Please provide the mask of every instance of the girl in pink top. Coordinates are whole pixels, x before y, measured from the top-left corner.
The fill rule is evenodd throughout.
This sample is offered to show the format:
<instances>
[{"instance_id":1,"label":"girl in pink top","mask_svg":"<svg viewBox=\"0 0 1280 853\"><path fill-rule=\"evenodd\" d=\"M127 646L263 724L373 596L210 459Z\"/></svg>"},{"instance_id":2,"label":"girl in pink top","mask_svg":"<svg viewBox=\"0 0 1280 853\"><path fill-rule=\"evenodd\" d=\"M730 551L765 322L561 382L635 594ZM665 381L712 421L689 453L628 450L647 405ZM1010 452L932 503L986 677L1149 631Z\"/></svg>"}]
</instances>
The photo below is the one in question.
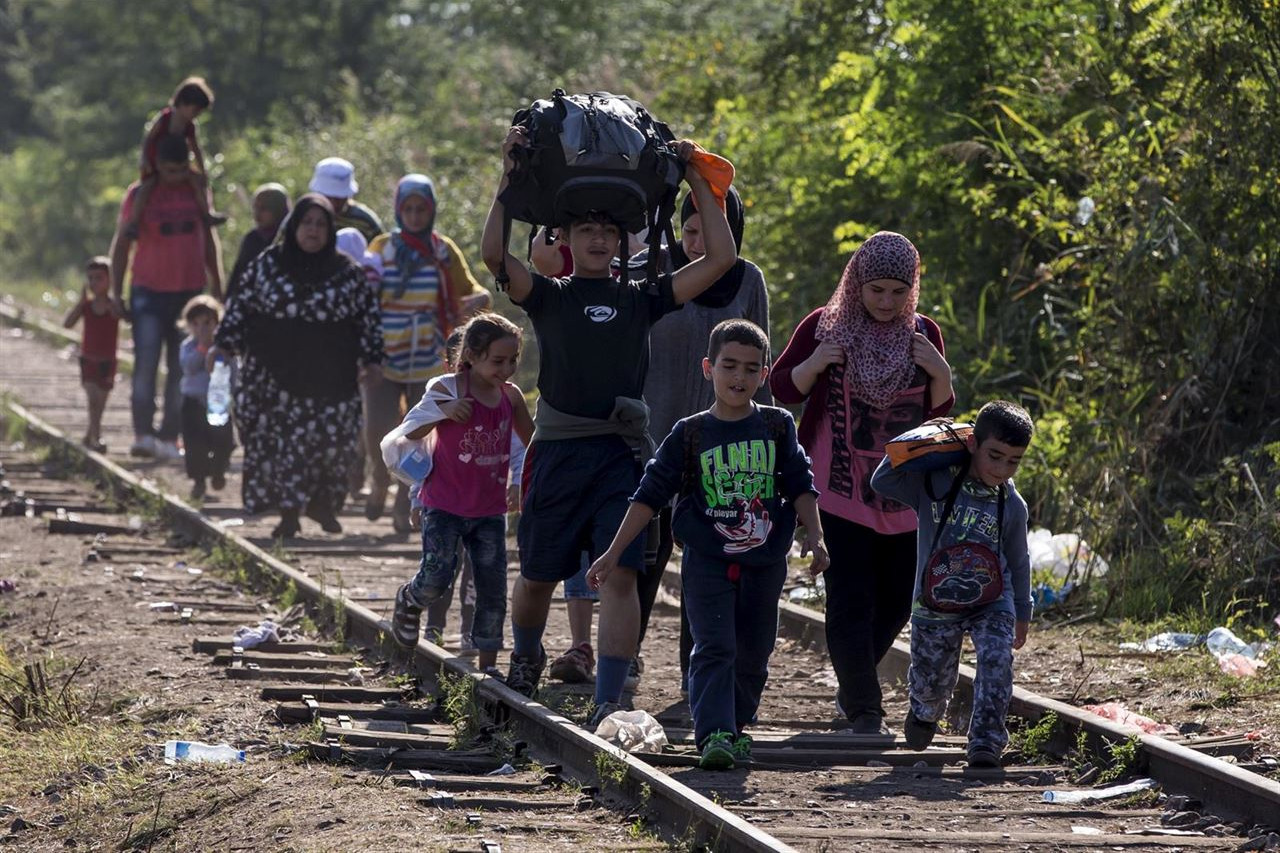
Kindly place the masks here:
<instances>
[{"instance_id":1,"label":"girl in pink top","mask_svg":"<svg viewBox=\"0 0 1280 853\"><path fill-rule=\"evenodd\" d=\"M915 246L900 233L877 232L853 254L829 303L802 320L769 376L774 399L783 404L806 403L797 436L811 458L823 529L832 562L826 575L826 640L838 682L837 711L851 720L854 733L881 733L885 714L876 668L909 618L916 563L916 516L912 509L873 492L869 482L889 439L949 410L955 399L938 324L917 312L921 261Z\"/></svg>"},{"instance_id":2,"label":"girl in pink top","mask_svg":"<svg viewBox=\"0 0 1280 853\"><path fill-rule=\"evenodd\" d=\"M457 375L434 379L427 387L428 396L449 382L456 383L456 398L439 406L445 418L421 427L405 436L413 441L436 431L431 472L421 490L423 554L418 574L398 591L392 623L394 637L405 647L417 644L421 611L446 593L453 583L458 561L458 541L466 548L472 564L477 599L471 635L483 670L495 666L497 652L502 646L506 606L506 513L510 507L507 482L512 430L527 444L532 438L533 422L520 389L507 380L516 372L522 336L517 325L497 314L484 312L465 325Z\"/></svg>"}]
</instances>

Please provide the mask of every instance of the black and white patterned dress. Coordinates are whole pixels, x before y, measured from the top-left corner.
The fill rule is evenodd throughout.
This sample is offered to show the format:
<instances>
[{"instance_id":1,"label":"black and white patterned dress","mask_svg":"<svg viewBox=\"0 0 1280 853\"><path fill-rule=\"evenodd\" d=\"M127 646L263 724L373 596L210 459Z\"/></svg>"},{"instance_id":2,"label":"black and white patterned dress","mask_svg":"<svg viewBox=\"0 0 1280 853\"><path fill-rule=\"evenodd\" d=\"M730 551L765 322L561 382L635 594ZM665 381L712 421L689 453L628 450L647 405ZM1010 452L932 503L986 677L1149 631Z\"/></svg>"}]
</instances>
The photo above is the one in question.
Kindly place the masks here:
<instances>
[{"instance_id":1,"label":"black and white patterned dress","mask_svg":"<svg viewBox=\"0 0 1280 853\"><path fill-rule=\"evenodd\" d=\"M350 455L361 429L362 409L356 382L357 360L381 365L384 355L378 304L359 266L344 266L330 277L315 283L296 282L282 270L276 250L268 250L252 262L239 290L229 302L216 337L217 346L241 354L240 385L235 397L237 422L244 450L242 499L246 510L254 514L283 508L339 510L344 499ZM333 352L344 353L336 363Z\"/></svg>"}]
</instances>

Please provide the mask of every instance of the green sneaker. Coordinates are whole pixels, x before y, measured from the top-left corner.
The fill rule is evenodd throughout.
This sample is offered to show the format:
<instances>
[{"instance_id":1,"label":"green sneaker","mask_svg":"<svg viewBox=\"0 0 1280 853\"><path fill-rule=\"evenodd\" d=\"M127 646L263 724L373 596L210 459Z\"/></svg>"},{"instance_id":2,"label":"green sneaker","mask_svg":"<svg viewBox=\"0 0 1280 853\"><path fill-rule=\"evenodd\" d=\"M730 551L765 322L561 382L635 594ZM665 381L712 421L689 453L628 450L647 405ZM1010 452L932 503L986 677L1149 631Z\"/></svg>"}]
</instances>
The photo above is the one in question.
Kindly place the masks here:
<instances>
[{"instance_id":1,"label":"green sneaker","mask_svg":"<svg viewBox=\"0 0 1280 853\"><path fill-rule=\"evenodd\" d=\"M722 731L717 731L709 735L703 744L698 767L705 770L729 770L735 768L734 739L732 734Z\"/></svg>"},{"instance_id":2,"label":"green sneaker","mask_svg":"<svg viewBox=\"0 0 1280 853\"><path fill-rule=\"evenodd\" d=\"M751 760L752 738L748 735L744 733L733 740L731 750L736 764L749 764Z\"/></svg>"}]
</instances>

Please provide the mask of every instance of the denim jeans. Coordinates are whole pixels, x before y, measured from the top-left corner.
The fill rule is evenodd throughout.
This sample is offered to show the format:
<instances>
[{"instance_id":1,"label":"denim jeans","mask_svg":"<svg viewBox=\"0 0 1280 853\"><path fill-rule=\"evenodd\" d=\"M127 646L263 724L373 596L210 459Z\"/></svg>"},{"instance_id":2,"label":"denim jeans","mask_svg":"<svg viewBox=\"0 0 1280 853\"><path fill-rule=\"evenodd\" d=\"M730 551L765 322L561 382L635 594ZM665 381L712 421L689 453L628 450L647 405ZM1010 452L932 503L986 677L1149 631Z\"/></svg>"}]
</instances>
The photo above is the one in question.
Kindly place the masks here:
<instances>
[{"instance_id":1,"label":"denim jeans","mask_svg":"<svg viewBox=\"0 0 1280 853\"><path fill-rule=\"evenodd\" d=\"M688 675L688 688L697 744L717 730L737 734L755 718L768 675L768 661L776 642L779 598L786 576L786 560L763 566L738 566L722 559L708 558L686 547L682 569L682 595L694 642Z\"/></svg>"},{"instance_id":2,"label":"denim jeans","mask_svg":"<svg viewBox=\"0 0 1280 853\"><path fill-rule=\"evenodd\" d=\"M182 373L178 350L185 334L176 326L184 305L201 291L160 292L133 285L130 291L130 305L135 364L132 379L131 404L134 433L139 436L153 436L165 441L175 441L180 433L182 400L180 385ZM164 389L163 414L159 430L153 425L156 406L157 376L163 347L167 374Z\"/></svg>"},{"instance_id":3,"label":"denim jeans","mask_svg":"<svg viewBox=\"0 0 1280 853\"><path fill-rule=\"evenodd\" d=\"M590 589L586 580L586 575L591 563L589 554L584 552L580 570L573 576L563 581L563 589L565 600L586 599L593 601L599 601L599 591Z\"/></svg>"},{"instance_id":4,"label":"denim jeans","mask_svg":"<svg viewBox=\"0 0 1280 853\"><path fill-rule=\"evenodd\" d=\"M476 600L471 634L475 647L482 651L496 651L502 648L507 596L506 515L469 518L458 516L436 508L426 508L422 519L423 554L419 570L410 584L410 593L419 606L426 608L442 597L453 584L458 565L459 540L463 544L471 561Z\"/></svg>"}]
</instances>

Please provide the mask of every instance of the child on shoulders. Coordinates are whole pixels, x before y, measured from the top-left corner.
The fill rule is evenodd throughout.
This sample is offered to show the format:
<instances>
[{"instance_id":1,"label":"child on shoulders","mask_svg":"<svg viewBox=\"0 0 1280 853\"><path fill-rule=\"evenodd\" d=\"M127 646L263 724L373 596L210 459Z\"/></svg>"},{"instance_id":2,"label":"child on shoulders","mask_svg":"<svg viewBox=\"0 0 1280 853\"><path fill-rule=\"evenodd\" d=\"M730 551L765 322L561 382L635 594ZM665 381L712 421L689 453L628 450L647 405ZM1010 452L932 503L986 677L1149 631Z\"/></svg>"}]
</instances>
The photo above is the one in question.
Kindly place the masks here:
<instances>
[{"instance_id":1,"label":"child on shoulders","mask_svg":"<svg viewBox=\"0 0 1280 853\"><path fill-rule=\"evenodd\" d=\"M715 401L709 410L678 421L650 463L612 543L587 574L589 582L596 587L618 569L622 554L660 508L678 495L672 531L685 545L682 573L683 599L694 641L688 682L695 732L703 769L729 769L750 759L751 738L742 731L754 720L768 675L767 663L776 639L779 597L787 574L787 558L798 514L806 530L801 555L813 551L812 574L823 572L828 564L809 461L799 444L791 415L783 409L757 405L752 399L768 377L768 338L758 326L746 320L732 319L719 323L712 331L702 373L714 385Z\"/></svg>"},{"instance_id":2,"label":"child on shoulders","mask_svg":"<svg viewBox=\"0 0 1280 853\"><path fill-rule=\"evenodd\" d=\"M969 633L978 655L967 750L970 767L998 767L1009 738L1005 722L1012 691L1013 651L1024 646L1032 613L1027 532L1028 509L1012 481L1035 429L1027 412L1011 402L995 401L982 406L966 444L970 459L960 467L918 471L892 467L886 456L870 479L874 491L914 508L918 516L917 567L911 619L910 708L903 729L908 745L920 751L931 743L956 683L964 633Z\"/></svg>"},{"instance_id":3,"label":"child on shoulders","mask_svg":"<svg viewBox=\"0 0 1280 853\"><path fill-rule=\"evenodd\" d=\"M94 256L85 266L87 279L80 298L64 318L64 328L72 328L83 319L84 325L80 348L80 369L82 386L85 390L88 404L88 427L82 442L85 447L101 453L107 449L101 438L101 422L107 400L114 383L117 365L116 354L119 324L122 314L118 303L110 297L111 273L110 259L104 256Z\"/></svg>"},{"instance_id":4,"label":"child on shoulders","mask_svg":"<svg viewBox=\"0 0 1280 853\"><path fill-rule=\"evenodd\" d=\"M143 211L155 186L158 167L157 158L160 140L167 136L175 136L184 140L193 158L193 167L190 171L189 182L199 204L206 227L223 224L227 217L212 210L208 188L207 173L202 152L199 146L195 119L212 105L214 98L213 91L202 77L188 77L180 83L166 107L154 116L144 137L140 158L140 184L133 211L133 217L127 225L128 232L136 236Z\"/></svg>"},{"instance_id":5,"label":"child on shoulders","mask_svg":"<svg viewBox=\"0 0 1280 853\"><path fill-rule=\"evenodd\" d=\"M455 378L458 398L441 405L441 417L408 433L405 437L416 441L435 431L431 470L421 490L423 555L418 574L397 592L392 623L394 637L402 646L413 647L418 639L421 612L442 597L455 582L459 539L466 548L472 565L477 600L471 634L481 669L494 671L497 652L502 646L506 604L506 514L509 505L508 474L513 430L526 444L532 436L533 422L521 390L508 381L517 368L522 334L516 325L500 315L486 312L473 318L465 325L458 375L437 377L428 386L425 400L439 384Z\"/></svg>"},{"instance_id":6,"label":"child on shoulders","mask_svg":"<svg viewBox=\"0 0 1280 853\"><path fill-rule=\"evenodd\" d=\"M211 296L202 294L192 298L183 309L183 321L189 335L180 343L179 360L182 371L180 390L182 395L181 426L186 474L193 482L191 497L198 500L204 497L208 486L219 492L225 485L225 477L234 444L233 429L229 417L220 424L209 423L208 399L211 378L207 358L222 315L221 305Z\"/></svg>"}]
</instances>

